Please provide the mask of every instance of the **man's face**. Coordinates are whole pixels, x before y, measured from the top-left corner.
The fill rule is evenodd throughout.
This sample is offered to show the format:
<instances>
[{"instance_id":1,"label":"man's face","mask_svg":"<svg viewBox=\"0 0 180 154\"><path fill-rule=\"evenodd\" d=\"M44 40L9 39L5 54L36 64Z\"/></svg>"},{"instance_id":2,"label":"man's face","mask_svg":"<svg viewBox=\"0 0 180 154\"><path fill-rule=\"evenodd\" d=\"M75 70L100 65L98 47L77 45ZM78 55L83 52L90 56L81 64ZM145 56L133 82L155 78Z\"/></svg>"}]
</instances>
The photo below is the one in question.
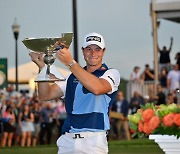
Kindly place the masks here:
<instances>
[{"instance_id":1,"label":"man's face","mask_svg":"<svg viewBox=\"0 0 180 154\"><path fill-rule=\"evenodd\" d=\"M174 70L179 70L179 65L177 64L174 65Z\"/></svg>"},{"instance_id":2,"label":"man's face","mask_svg":"<svg viewBox=\"0 0 180 154\"><path fill-rule=\"evenodd\" d=\"M149 66L146 66L145 70L146 68L146 70L150 70Z\"/></svg>"},{"instance_id":3,"label":"man's face","mask_svg":"<svg viewBox=\"0 0 180 154\"><path fill-rule=\"evenodd\" d=\"M139 72L139 68L136 68L135 71L135 73L138 73Z\"/></svg>"},{"instance_id":4,"label":"man's face","mask_svg":"<svg viewBox=\"0 0 180 154\"><path fill-rule=\"evenodd\" d=\"M94 66L96 66L102 63L102 57L103 59L105 48L104 50L99 47L100 46L94 45L91 45L87 46L87 47L83 49L83 53L85 61L86 61L87 65Z\"/></svg>"},{"instance_id":5,"label":"man's face","mask_svg":"<svg viewBox=\"0 0 180 154\"><path fill-rule=\"evenodd\" d=\"M117 95L117 99L120 101L124 100L123 99L123 93L122 92L118 92Z\"/></svg>"},{"instance_id":6,"label":"man's face","mask_svg":"<svg viewBox=\"0 0 180 154\"><path fill-rule=\"evenodd\" d=\"M162 90L162 88L159 84L157 87L157 92L161 92Z\"/></svg>"},{"instance_id":7,"label":"man's face","mask_svg":"<svg viewBox=\"0 0 180 154\"><path fill-rule=\"evenodd\" d=\"M52 103L48 103L48 109L51 109L52 107Z\"/></svg>"}]
</instances>

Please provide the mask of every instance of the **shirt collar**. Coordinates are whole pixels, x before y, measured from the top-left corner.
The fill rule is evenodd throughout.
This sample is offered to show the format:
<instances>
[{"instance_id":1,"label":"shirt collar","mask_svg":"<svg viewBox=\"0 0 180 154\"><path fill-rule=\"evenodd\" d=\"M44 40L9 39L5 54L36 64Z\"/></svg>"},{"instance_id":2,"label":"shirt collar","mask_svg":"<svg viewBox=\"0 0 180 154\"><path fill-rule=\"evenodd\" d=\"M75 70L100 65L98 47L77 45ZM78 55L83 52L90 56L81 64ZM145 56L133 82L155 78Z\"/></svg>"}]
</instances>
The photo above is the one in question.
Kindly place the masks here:
<instances>
[{"instance_id":1,"label":"shirt collar","mask_svg":"<svg viewBox=\"0 0 180 154\"><path fill-rule=\"evenodd\" d=\"M103 63L100 68L94 71L94 72L97 71L104 71L108 69L107 65L104 63ZM84 69L87 70L87 66L85 66Z\"/></svg>"}]
</instances>

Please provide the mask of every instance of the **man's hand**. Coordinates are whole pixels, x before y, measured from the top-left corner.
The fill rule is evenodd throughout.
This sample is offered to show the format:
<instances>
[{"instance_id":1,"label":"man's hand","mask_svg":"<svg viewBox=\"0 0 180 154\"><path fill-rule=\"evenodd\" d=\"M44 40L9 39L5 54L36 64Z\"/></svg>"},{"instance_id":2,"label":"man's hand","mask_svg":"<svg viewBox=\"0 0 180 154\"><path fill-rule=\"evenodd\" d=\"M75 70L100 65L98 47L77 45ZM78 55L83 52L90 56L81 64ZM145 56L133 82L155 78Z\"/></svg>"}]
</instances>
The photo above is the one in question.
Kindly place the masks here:
<instances>
[{"instance_id":1,"label":"man's hand","mask_svg":"<svg viewBox=\"0 0 180 154\"><path fill-rule=\"evenodd\" d=\"M63 48L63 49L58 50L56 54L56 56L64 65L68 66L73 60L73 58L70 52L70 51L69 47L67 50L67 48Z\"/></svg>"},{"instance_id":2,"label":"man's hand","mask_svg":"<svg viewBox=\"0 0 180 154\"><path fill-rule=\"evenodd\" d=\"M34 52L30 52L29 54L31 58L31 60L39 67L40 71L45 65L43 58L44 58L43 55L43 53Z\"/></svg>"}]
</instances>

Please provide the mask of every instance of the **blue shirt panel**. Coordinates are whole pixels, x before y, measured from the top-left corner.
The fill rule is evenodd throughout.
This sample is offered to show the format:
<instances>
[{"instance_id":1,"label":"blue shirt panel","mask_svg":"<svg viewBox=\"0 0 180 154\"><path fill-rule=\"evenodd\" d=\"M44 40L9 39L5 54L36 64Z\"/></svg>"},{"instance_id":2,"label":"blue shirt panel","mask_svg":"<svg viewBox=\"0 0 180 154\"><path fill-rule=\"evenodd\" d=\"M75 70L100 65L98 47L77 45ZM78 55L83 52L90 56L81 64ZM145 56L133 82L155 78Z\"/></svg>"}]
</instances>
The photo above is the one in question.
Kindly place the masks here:
<instances>
[{"instance_id":1,"label":"blue shirt panel","mask_svg":"<svg viewBox=\"0 0 180 154\"><path fill-rule=\"evenodd\" d=\"M89 91L84 87L82 85L76 78L73 74L71 74L67 82L65 101L66 104L67 118L64 124L62 129L62 133L69 132L79 132L82 130L91 131L95 131L99 130L100 131L104 130L108 130L110 126L109 125L109 116L108 118L109 105L114 101L115 93L111 94L95 95ZM101 68L92 73L93 74L98 77L102 76L108 69L106 65L104 63Z\"/></svg>"},{"instance_id":2,"label":"blue shirt panel","mask_svg":"<svg viewBox=\"0 0 180 154\"><path fill-rule=\"evenodd\" d=\"M103 112L107 113L108 111L109 102L111 101L111 98L105 94L103 95L95 95L90 92L88 93L84 93L83 91L84 87L79 83L76 88L75 96L76 96L74 100L73 107L73 114L82 114L96 112L105 113Z\"/></svg>"}]
</instances>

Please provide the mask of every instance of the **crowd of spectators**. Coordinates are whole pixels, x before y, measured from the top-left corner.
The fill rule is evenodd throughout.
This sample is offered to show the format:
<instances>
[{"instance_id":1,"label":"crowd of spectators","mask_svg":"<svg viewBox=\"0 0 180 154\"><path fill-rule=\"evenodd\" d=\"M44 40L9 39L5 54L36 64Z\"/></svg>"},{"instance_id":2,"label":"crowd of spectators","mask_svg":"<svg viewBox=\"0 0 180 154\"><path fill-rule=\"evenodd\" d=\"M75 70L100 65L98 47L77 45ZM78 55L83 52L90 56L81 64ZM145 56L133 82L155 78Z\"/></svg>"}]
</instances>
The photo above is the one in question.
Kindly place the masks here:
<instances>
[{"instance_id":1,"label":"crowd of spectators","mask_svg":"<svg viewBox=\"0 0 180 154\"><path fill-rule=\"evenodd\" d=\"M160 105L163 104L167 105L169 104L176 103L174 104L180 103L180 94L178 90L179 88L180 90L180 53L178 52L175 57L176 63L172 65L170 60L169 53L170 53L173 39L171 37L171 43L169 49L165 48L167 47L163 47L163 49L158 52L160 52L159 67L160 71L159 72L159 83L154 88L155 84L154 79L155 78L154 74L154 70L150 68L149 64L146 64L144 69L141 74L140 69L140 67L136 66L134 67L133 71L130 75L130 83L131 87L130 90L130 94L131 96L129 100L126 100L123 95L124 95L122 91L118 91L116 100L113 104L111 111L112 111L123 114L121 118L111 118L111 138L114 139L125 139L129 140L130 138L128 129L127 124L127 115L136 113L138 109L140 109L142 105L144 105L147 103L152 103L156 105Z\"/></svg>"},{"instance_id":2,"label":"crowd of spectators","mask_svg":"<svg viewBox=\"0 0 180 154\"><path fill-rule=\"evenodd\" d=\"M164 104L168 102L168 96L172 95L174 99L174 103L178 103L177 90L180 89L180 71L179 64L178 64L180 60L180 53L178 52L175 57L176 61L176 63L172 65L171 63L170 65L168 60L166 66L164 62L164 64L160 71L158 75L159 79L159 83L154 88L154 70L150 69L149 65L147 64L146 64L144 69L141 74L140 71L140 67L136 66L134 68L133 73L131 73L130 77L131 89L131 93L132 97L131 98L131 102L135 99L136 101L137 95L138 95L143 98L145 102L152 102L156 104L157 105L164 103ZM132 107L132 113L134 113L135 108L134 110ZM136 74L138 75L133 75Z\"/></svg>"},{"instance_id":3,"label":"crowd of spectators","mask_svg":"<svg viewBox=\"0 0 180 154\"><path fill-rule=\"evenodd\" d=\"M61 133L61 127L66 117L66 113L64 104L64 100L58 99L51 101L45 101L41 102L38 98L36 91L32 97L29 97L25 90L18 94L14 89L13 85L11 85L6 89L0 91L0 144L2 148L6 146L11 147L11 145L24 147L25 146L35 146L38 144L51 144L53 135L54 135L55 141ZM53 130L57 130L56 133L53 134Z\"/></svg>"}]
</instances>

